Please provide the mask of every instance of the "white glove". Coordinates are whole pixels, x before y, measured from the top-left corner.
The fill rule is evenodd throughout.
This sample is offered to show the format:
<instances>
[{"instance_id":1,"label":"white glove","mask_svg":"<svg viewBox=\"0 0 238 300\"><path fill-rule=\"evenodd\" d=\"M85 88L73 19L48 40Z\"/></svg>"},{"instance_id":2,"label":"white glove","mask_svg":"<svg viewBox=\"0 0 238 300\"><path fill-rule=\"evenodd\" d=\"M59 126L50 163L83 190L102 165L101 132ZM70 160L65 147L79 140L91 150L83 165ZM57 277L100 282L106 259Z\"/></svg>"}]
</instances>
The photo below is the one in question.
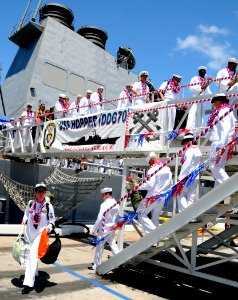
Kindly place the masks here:
<instances>
[{"instance_id":1,"label":"white glove","mask_svg":"<svg viewBox=\"0 0 238 300\"><path fill-rule=\"evenodd\" d=\"M51 227L53 227L52 224L50 224L45 227L45 228L48 234L49 233L51 232L53 228Z\"/></svg>"},{"instance_id":2,"label":"white glove","mask_svg":"<svg viewBox=\"0 0 238 300\"><path fill-rule=\"evenodd\" d=\"M97 236L97 232L95 232L91 230L90 231L90 235Z\"/></svg>"}]
</instances>

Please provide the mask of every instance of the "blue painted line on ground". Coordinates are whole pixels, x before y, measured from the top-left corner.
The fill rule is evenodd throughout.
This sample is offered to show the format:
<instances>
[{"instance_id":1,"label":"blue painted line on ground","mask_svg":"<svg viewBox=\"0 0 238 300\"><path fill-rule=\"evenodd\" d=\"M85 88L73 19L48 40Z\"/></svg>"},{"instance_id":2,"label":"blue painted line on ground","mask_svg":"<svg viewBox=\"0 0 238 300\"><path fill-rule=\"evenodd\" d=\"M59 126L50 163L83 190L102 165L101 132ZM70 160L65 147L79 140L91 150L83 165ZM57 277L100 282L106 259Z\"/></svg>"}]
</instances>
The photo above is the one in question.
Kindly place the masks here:
<instances>
[{"instance_id":1,"label":"blue painted line on ground","mask_svg":"<svg viewBox=\"0 0 238 300\"><path fill-rule=\"evenodd\" d=\"M122 299L128 300L132 300L132 299L125 296L111 289L96 281L81 275L57 263L54 263L54 267L55 266L67 273L73 276L88 282L110 293Z\"/></svg>"}]
</instances>

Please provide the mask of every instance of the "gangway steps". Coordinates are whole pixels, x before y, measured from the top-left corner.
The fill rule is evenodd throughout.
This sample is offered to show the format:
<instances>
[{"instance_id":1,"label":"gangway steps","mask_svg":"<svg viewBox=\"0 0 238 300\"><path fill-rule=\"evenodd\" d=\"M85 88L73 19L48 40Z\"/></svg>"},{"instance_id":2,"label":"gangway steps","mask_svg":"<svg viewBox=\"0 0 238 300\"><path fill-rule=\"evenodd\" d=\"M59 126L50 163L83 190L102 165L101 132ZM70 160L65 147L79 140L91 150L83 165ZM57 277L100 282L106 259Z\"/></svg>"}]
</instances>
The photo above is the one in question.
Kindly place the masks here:
<instances>
[{"instance_id":1,"label":"gangway steps","mask_svg":"<svg viewBox=\"0 0 238 300\"><path fill-rule=\"evenodd\" d=\"M96 272L101 275L105 274L121 265L132 267L152 257L161 251L174 245L173 237L175 236L179 240L187 236L199 228L204 226L211 221L225 213L229 209L233 208L238 202L238 194L231 195L230 203L224 204L219 203L235 192L237 191L238 172L221 185L209 192L192 205L188 207L183 211L176 215L167 222L159 226L151 233L146 235L116 255L112 257L98 266ZM195 218L198 218L198 223L188 223ZM157 243L158 243L158 247L150 247Z\"/></svg>"}]
</instances>

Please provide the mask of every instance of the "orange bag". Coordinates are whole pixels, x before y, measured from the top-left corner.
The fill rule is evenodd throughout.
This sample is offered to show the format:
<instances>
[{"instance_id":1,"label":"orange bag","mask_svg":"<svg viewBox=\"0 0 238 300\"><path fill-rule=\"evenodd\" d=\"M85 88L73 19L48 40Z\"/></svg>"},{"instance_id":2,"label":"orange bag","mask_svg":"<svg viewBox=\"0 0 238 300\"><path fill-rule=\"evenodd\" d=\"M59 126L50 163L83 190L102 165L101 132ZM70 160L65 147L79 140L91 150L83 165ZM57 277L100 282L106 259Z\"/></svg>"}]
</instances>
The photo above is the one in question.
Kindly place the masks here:
<instances>
[{"instance_id":1,"label":"orange bag","mask_svg":"<svg viewBox=\"0 0 238 300\"><path fill-rule=\"evenodd\" d=\"M42 258L48 251L49 247L49 236L45 228L42 232L39 245L38 250L38 258Z\"/></svg>"}]
</instances>

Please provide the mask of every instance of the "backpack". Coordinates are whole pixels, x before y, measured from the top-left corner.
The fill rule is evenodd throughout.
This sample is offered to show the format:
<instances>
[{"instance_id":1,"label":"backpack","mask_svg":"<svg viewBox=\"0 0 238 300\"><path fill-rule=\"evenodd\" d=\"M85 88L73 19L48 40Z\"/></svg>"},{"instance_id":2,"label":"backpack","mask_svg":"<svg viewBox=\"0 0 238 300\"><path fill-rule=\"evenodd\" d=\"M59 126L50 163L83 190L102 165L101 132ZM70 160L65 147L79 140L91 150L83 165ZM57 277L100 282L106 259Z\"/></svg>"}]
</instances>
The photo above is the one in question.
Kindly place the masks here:
<instances>
[{"instance_id":1,"label":"backpack","mask_svg":"<svg viewBox=\"0 0 238 300\"><path fill-rule=\"evenodd\" d=\"M56 261L61 250L61 241L59 237L59 234L56 233L54 229L53 232L55 235L55 239L49 246L49 248L46 254L41 258L40 259L43 263L48 264L52 264Z\"/></svg>"}]
</instances>

